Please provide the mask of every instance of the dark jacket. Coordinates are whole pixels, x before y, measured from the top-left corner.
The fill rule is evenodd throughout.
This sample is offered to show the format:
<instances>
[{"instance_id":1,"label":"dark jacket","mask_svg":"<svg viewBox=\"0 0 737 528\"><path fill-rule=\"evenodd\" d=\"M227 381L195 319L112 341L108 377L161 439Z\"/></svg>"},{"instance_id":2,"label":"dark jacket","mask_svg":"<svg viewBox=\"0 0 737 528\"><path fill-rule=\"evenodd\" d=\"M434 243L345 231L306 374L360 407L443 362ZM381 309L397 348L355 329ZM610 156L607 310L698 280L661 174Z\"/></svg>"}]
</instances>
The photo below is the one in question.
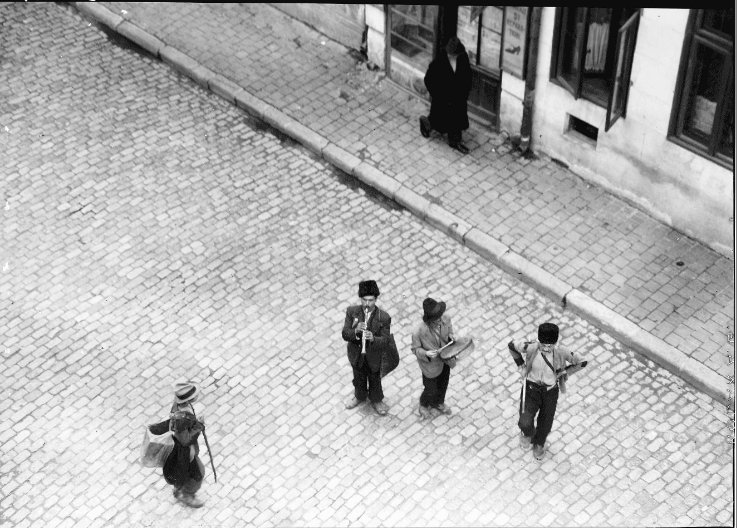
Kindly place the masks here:
<instances>
[{"instance_id":1,"label":"dark jacket","mask_svg":"<svg viewBox=\"0 0 737 528\"><path fill-rule=\"evenodd\" d=\"M190 479L197 481L202 481L204 477L204 467L198 456L199 450L198 436L204 429L204 425L196 420L192 414L190 420L183 416L186 413L173 413L170 419L150 426L151 433L162 434L169 430L174 431L174 447L163 467L163 474L167 483L181 487ZM194 445L194 458L190 460L192 454L190 445Z\"/></svg>"},{"instance_id":2,"label":"dark jacket","mask_svg":"<svg viewBox=\"0 0 737 528\"><path fill-rule=\"evenodd\" d=\"M383 349L389 344L391 317L377 306L370 318L368 327L375 337L373 341L366 341L366 360L371 371L376 372L380 370ZM364 313L361 305L347 307L346 316L342 333L342 337L347 343L347 353L349 361L352 367L357 367L361 352L361 331L356 336L355 328L359 322L364 322Z\"/></svg>"},{"instance_id":3,"label":"dark jacket","mask_svg":"<svg viewBox=\"0 0 737 528\"><path fill-rule=\"evenodd\" d=\"M440 132L459 131L469 128L467 101L471 87L471 72L469 58L464 48L457 59L456 69L454 73L446 52L442 50L430 64L424 78L424 82L431 96L431 106L429 118L432 128Z\"/></svg>"}]
</instances>

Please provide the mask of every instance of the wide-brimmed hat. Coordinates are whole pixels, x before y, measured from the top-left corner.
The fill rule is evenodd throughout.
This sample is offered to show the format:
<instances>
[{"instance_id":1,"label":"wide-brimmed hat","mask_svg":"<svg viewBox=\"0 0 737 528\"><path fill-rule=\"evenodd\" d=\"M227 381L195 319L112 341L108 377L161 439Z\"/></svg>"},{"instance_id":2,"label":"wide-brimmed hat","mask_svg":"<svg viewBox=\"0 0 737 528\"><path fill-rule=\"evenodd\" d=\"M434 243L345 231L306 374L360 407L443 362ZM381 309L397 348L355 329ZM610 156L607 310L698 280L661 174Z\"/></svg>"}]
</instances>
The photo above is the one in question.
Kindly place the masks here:
<instances>
[{"instance_id":1,"label":"wide-brimmed hat","mask_svg":"<svg viewBox=\"0 0 737 528\"><path fill-rule=\"evenodd\" d=\"M368 280L359 282L358 296L361 298L365 296L371 296L378 297L380 293L377 283L373 280Z\"/></svg>"},{"instance_id":2,"label":"wide-brimmed hat","mask_svg":"<svg viewBox=\"0 0 737 528\"><path fill-rule=\"evenodd\" d=\"M553 344L557 343L559 335L559 330L558 326L552 323L547 322L540 325L538 329L538 341L542 344Z\"/></svg>"},{"instance_id":3,"label":"wide-brimmed hat","mask_svg":"<svg viewBox=\"0 0 737 528\"><path fill-rule=\"evenodd\" d=\"M428 297L423 302L423 319L428 320L433 320L439 318L445 312L446 306L446 302L438 302L433 299Z\"/></svg>"},{"instance_id":4,"label":"wide-brimmed hat","mask_svg":"<svg viewBox=\"0 0 737 528\"><path fill-rule=\"evenodd\" d=\"M181 381L173 384L174 392L174 399L175 403L180 404L190 402L195 400L199 394L200 388L198 384L192 381Z\"/></svg>"}]
</instances>

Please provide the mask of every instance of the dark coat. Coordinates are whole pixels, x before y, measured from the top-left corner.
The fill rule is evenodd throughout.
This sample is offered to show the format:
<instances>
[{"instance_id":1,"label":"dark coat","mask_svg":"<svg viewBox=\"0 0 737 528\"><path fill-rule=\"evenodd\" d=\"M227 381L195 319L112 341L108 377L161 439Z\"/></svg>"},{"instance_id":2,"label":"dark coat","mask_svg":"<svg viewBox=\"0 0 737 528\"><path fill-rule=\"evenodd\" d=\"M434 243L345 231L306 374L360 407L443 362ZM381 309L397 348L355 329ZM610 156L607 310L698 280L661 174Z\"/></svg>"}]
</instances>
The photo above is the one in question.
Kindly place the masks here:
<instances>
[{"instance_id":1,"label":"dark coat","mask_svg":"<svg viewBox=\"0 0 737 528\"><path fill-rule=\"evenodd\" d=\"M163 467L163 474L167 483L181 488L189 480L202 481L204 477L204 466L198 456L199 450L198 438L203 429L202 425L193 418L190 425L185 427L173 426L171 419L149 426L152 434L162 434L170 429L175 431L174 442L174 447ZM190 460L190 445L194 445L195 458Z\"/></svg>"},{"instance_id":2,"label":"dark coat","mask_svg":"<svg viewBox=\"0 0 737 528\"><path fill-rule=\"evenodd\" d=\"M469 129L467 102L471 87L471 72L469 58L464 48L457 59L456 69L454 73L446 52L442 51L430 64L424 78L424 82L431 96L431 106L429 118L432 128L440 132L457 131Z\"/></svg>"},{"instance_id":3,"label":"dark coat","mask_svg":"<svg viewBox=\"0 0 737 528\"><path fill-rule=\"evenodd\" d=\"M383 350L389 345L391 318L387 313L376 306L375 313L371 315L368 326L374 337L374 341L366 341L366 360L371 371L376 372L380 370ZM355 328L359 322L364 322L364 313L361 305L347 307L346 316L342 333L342 337L347 343L347 353L349 361L352 367L357 367L361 354L361 332L356 336Z\"/></svg>"}]
</instances>

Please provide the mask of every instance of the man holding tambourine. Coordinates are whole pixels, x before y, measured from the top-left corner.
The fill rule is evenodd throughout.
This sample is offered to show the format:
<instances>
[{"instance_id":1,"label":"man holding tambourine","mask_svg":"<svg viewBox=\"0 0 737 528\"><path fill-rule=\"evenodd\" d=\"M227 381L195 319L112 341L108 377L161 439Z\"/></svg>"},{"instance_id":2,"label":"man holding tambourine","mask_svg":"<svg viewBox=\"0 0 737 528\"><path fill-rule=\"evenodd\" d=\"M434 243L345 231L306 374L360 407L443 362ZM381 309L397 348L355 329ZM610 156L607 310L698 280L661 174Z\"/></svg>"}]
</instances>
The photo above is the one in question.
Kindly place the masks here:
<instances>
[{"instance_id":1,"label":"man holding tambourine","mask_svg":"<svg viewBox=\"0 0 737 528\"><path fill-rule=\"evenodd\" d=\"M457 359L463 354L470 352L473 348L473 341L469 338L462 338L456 341L454 337L452 325L450 318L445 312L446 302L438 302L431 298L426 298L423 302L423 315L422 322L412 334L412 351L416 356L421 370L424 390L421 394L418 411L422 419L431 417L431 409L435 408L442 414L451 414L451 409L445 403L445 396L449 381L450 369L455 367Z\"/></svg>"}]
</instances>

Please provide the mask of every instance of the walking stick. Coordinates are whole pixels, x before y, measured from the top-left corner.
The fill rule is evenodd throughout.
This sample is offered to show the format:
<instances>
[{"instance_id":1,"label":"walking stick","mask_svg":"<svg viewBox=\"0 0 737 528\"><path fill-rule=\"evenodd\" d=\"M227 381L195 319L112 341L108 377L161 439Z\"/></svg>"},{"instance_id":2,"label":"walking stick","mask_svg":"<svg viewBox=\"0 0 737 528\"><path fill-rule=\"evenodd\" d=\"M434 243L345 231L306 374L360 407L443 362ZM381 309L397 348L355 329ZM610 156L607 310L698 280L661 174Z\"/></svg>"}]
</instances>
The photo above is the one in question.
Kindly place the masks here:
<instances>
[{"instance_id":1,"label":"walking stick","mask_svg":"<svg viewBox=\"0 0 737 528\"><path fill-rule=\"evenodd\" d=\"M213 455L210 446L204 429L203 428L202 433L206 446L208 450L208 454L211 462L211 466L213 470L213 473L216 484L217 482L217 477L213 459ZM190 402L190 407L196 420L196 414L193 407Z\"/></svg>"},{"instance_id":2,"label":"walking stick","mask_svg":"<svg viewBox=\"0 0 737 528\"><path fill-rule=\"evenodd\" d=\"M204 429L202 432L208 452L211 463L212 468L215 481L216 484L217 482L217 477L213 459L213 455L205 432Z\"/></svg>"}]
</instances>

